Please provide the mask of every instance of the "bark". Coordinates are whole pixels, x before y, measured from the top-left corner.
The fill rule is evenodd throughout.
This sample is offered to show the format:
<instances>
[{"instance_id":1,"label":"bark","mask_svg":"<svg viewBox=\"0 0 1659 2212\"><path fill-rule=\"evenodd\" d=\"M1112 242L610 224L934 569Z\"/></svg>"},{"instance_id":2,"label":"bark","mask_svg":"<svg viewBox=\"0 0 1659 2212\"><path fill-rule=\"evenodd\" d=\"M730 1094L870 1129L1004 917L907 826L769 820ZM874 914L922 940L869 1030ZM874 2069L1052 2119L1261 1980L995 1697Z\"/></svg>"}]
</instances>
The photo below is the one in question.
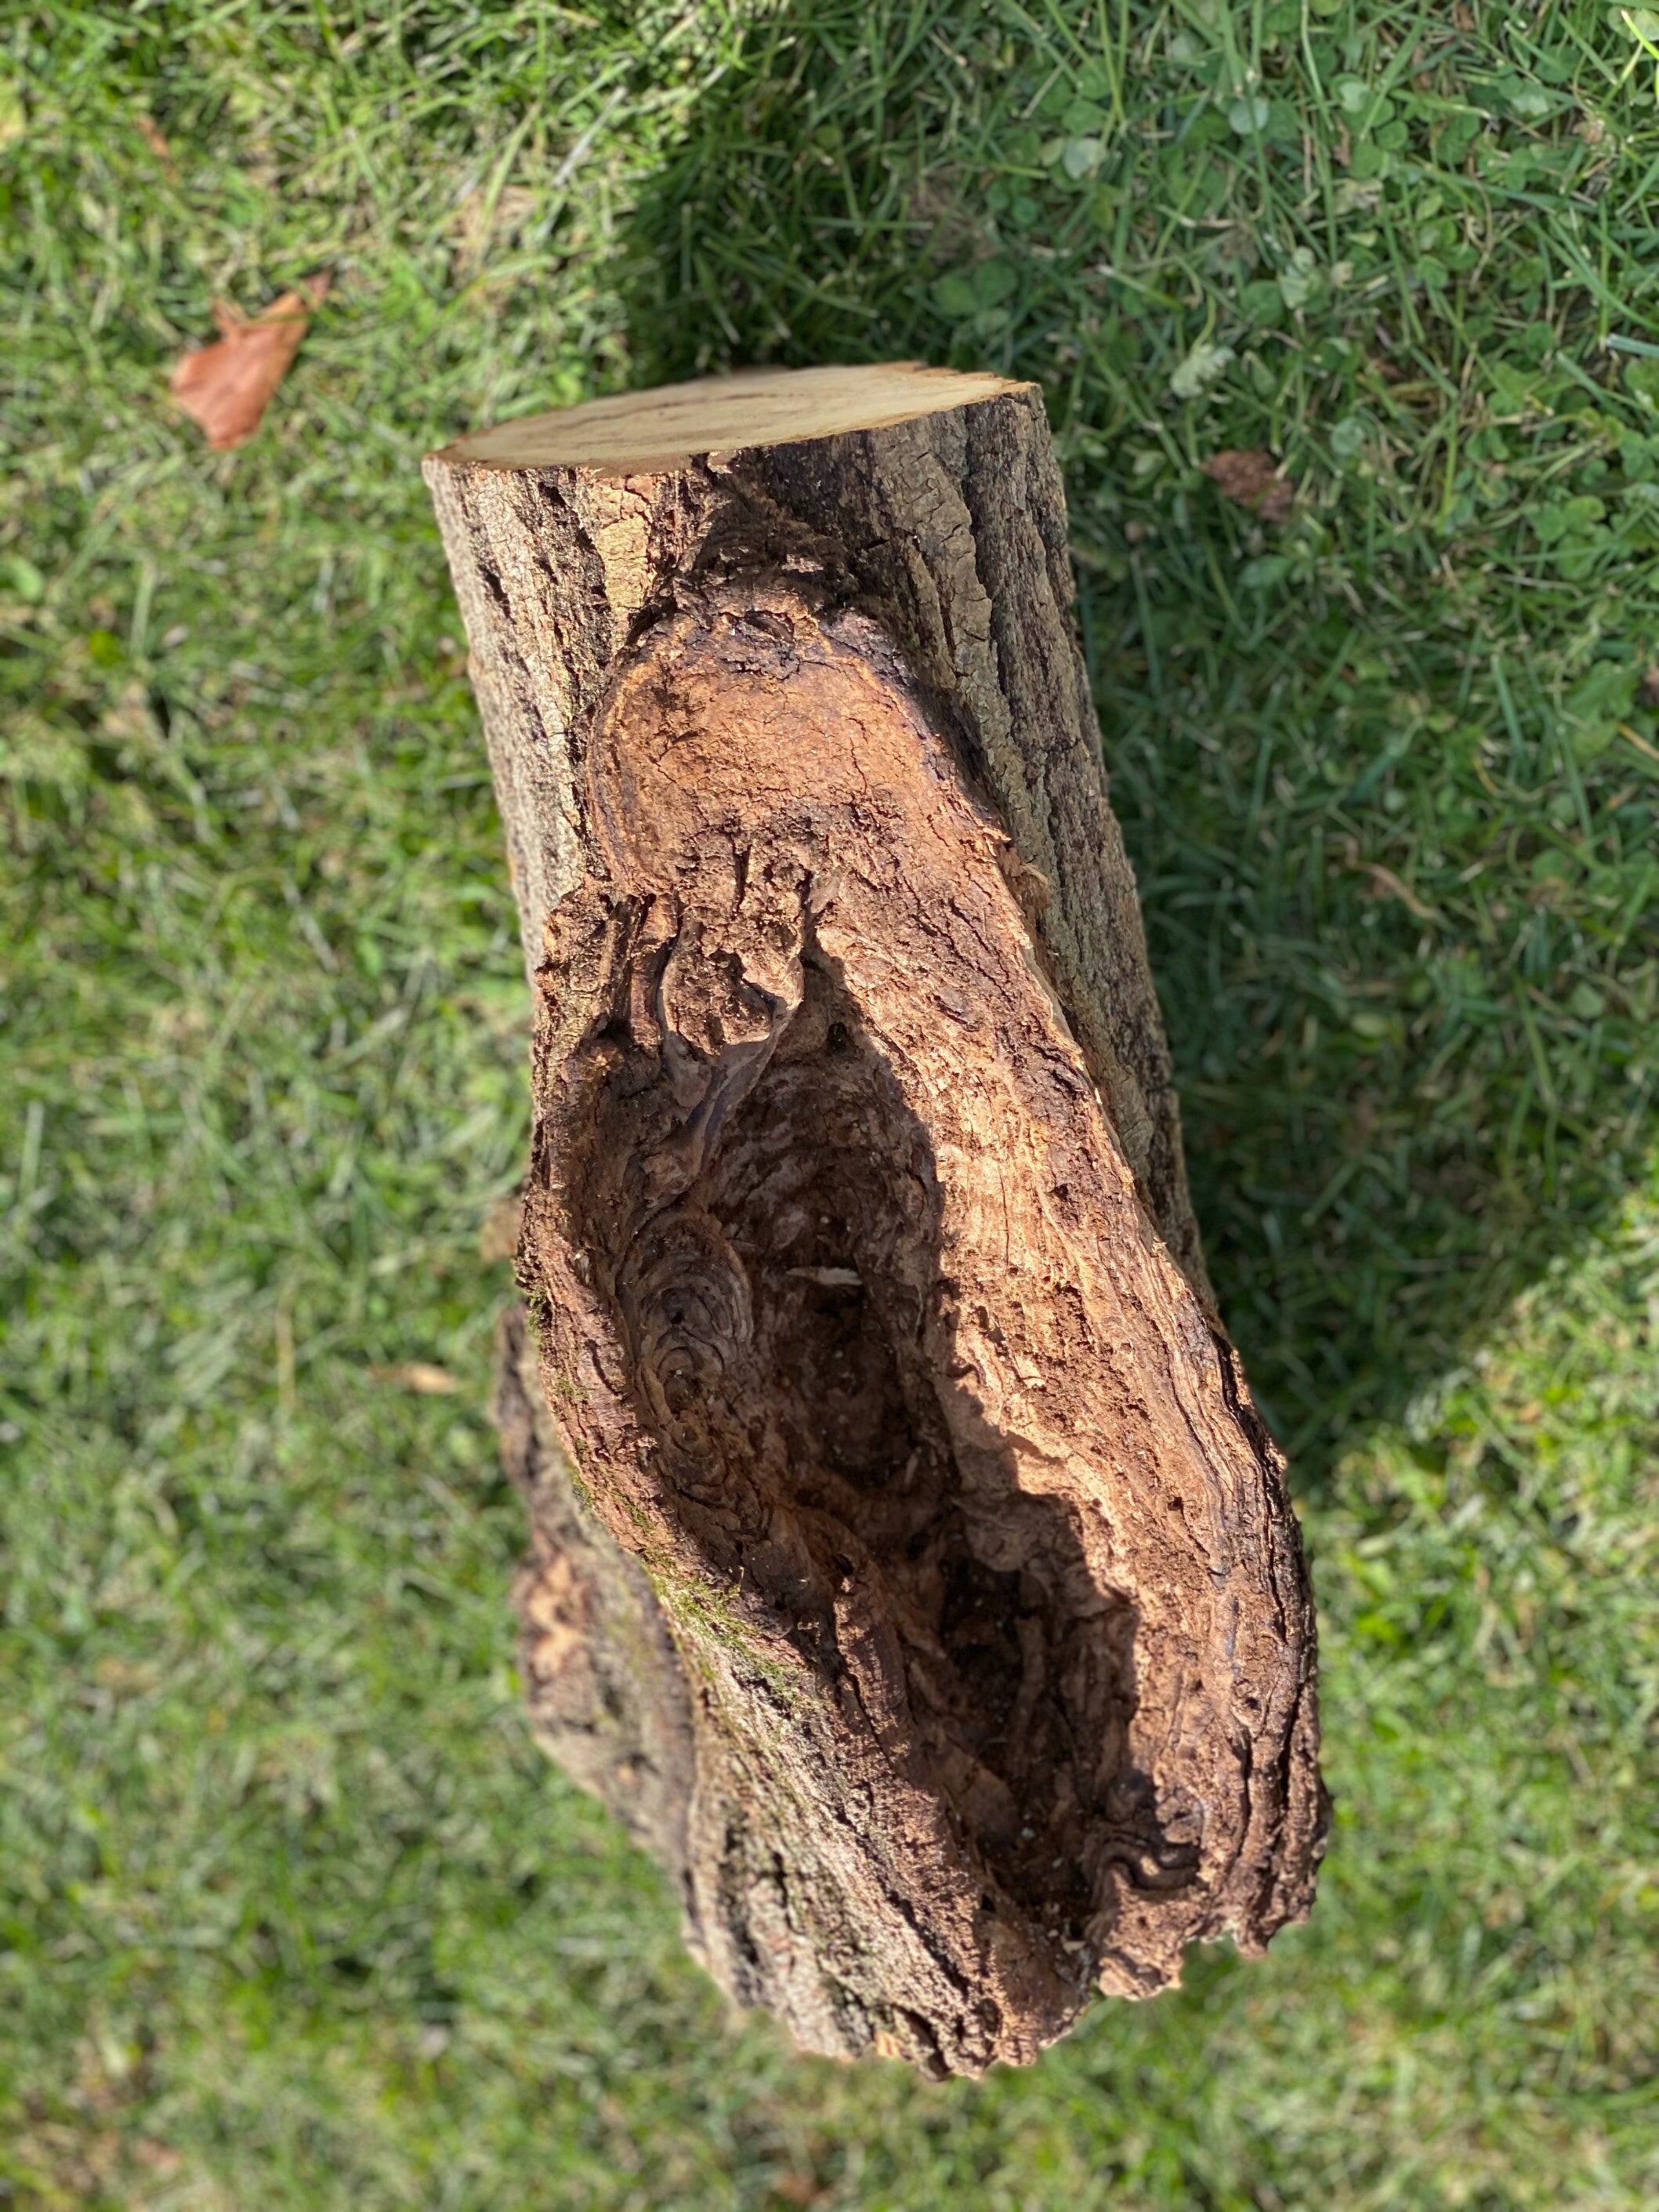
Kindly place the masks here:
<instances>
[{"instance_id":1,"label":"bark","mask_svg":"<svg viewBox=\"0 0 1659 2212\"><path fill-rule=\"evenodd\" d=\"M1141 1996L1176 1980L1187 1942L1230 1935L1249 1953L1309 1909L1322 1841L1311 1601L1281 1465L1212 1308L1188 1194L1165 1042L1073 623L1063 496L1036 388L904 368L758 374L608 403L482 434L427 463L471 646L536 994L535 1132L518 1262L540 1362L508 1332L500 1397L505 1449L531 1500L533 1548L518 1590L532 1711L548 1747L625 1818L678 1882L692 1948L740 2002L771 2008L810 2049L906 2055L937 2074L1029 2058L1073 2021L1093 1987Z\"/></svg>"}]
</instances>

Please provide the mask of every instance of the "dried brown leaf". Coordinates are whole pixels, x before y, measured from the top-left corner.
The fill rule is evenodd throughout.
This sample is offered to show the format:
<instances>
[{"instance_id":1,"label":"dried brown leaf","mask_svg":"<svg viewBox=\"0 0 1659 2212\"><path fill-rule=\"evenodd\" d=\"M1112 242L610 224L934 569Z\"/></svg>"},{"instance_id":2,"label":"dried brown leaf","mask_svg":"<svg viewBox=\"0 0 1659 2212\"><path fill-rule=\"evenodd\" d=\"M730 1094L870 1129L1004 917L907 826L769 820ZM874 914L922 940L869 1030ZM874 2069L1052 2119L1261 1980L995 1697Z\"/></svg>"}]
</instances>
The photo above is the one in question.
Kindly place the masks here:
<instances>
[{"instance_id":1,"label":"dried brown leaf","mask_svg":"<svg viewBox=\"0 0 1659 2212\"><path fill-rule=\"evenodd\" d=\"M456 1377L441 1367L423 1362L407 1362L387 1366L371 1367L368 1371L371 1379L378 1382L403 1388L422 1395L453 1395L462 1387Z\"/></svg>"},{"instance_id":2,"label":"dried brown leaf","mask_svg":"<svg viewBox=\"0 0 1659 2212\"><path fill-rule=\"evenodd\" d=\"M1283 523L1288 517L1294 504L1294 486L1279 471L1271 454L1261 449L1227 449L1201 462L1202 471L1216 483L1224 495L1271 523Z\"/></svg>"},{"instance_id":3,"label":"dried brown leaf","mask_svg":"<svg viewBox=\"0 0 1659 2212\"><path fill-rule=\"evenodd\" d=\"M286 293L254 319L244 319L234 308L216 301L213 313L222 337L215 343L187 353L176 366L170 382L172 395L185 413L204 429L213 449L226 450L241 445L257 430L266 408L297 351L313 310L328 291L329 279L320 275L301 290Z\"/></svg>"},{"instance_id":4,"label":"dried brown leaf","mask_svg":"<svg viewBox=\"0 0 1659 2212\"><path fill-rule=\"evenodd\" d=\"M140 111L136 118L137 129L152 153L169 176L175 174L175 166L170 144L160 126L149 113Z\"/></svg>"}]
</instances>

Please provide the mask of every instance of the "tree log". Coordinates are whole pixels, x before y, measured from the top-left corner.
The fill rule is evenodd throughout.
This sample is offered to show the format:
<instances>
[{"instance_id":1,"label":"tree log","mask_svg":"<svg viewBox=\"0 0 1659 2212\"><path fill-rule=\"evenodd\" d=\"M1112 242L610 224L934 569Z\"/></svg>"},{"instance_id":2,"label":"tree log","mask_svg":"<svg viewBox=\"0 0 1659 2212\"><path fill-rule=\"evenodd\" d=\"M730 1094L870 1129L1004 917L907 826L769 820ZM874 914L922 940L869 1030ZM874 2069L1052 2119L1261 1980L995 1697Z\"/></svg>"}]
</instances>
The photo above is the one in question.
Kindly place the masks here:
<instances>
[{"instance_id":1,"label":"tree log","mask_svg":"<svg viewBox=\"0 0 1659 2212\"><path fill-rule=\"evenodd\" d=\"M426 464L466 627L535 991L534 1133L518 1267L536 1341L507 1328L499 1405L506 1452L531 1501L533 1547L518 1590L532 1710L544 1741L656 1852L679 1885L691 1947L738 2000L772 2008L808 2049L905 2055L937 2075L1029 2059L1073 2021L1093 1988L1139 1997L1176 1981L1188 1942L1229 1935L1248 1953L1309 1910L1322 1838L1311 1599L1281 1464L1212 1307L1185 1182L1169 1057L1073 623L1064 498L1035 387L908 366L750 374L592 404L468 437Z\"/></svg>"}]
</instances>

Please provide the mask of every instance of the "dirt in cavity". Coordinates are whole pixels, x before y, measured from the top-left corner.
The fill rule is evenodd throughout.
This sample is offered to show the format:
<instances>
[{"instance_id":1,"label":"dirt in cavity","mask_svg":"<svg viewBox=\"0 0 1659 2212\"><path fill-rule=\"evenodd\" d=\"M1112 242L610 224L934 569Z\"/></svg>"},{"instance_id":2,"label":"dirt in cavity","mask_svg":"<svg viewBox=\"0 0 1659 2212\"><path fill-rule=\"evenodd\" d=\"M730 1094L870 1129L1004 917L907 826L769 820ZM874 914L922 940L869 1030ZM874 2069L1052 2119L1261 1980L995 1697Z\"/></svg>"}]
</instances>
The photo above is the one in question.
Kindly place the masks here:
<instances>
[{"instance_id":1,"label":"dirt in cavity","mask_svg":"<svg viewBox=\"0 0 1659 2212\"><path fill-rule=\"evenodd\" d=\"M1058 1940L1074 1939L1099 1895L1105 1856L1140 1861L1148 1845L1124 1772L1132 1694L1130 1607L1112 1608L1092 1587L1069 1514L1057 1504L1019 1493L994 1448L956 1444L940 1401L951 1389L953 1308L962 1291L941 1270L939 1187L928 1139L827 964L808 956L805 994L758 1082L732 1112L685 1194L635 1219L626 1252L605 1253L599 1273L615 1284L640 1412L657 1437L685 1525L710 1560L843 1693L847 1662L837 1639L836 1599L858 1591L863 1615L887 1624L923 1781L952 1806L963 1843L1004 1897ZM613 1084L599 1141L625 1144L640 1129L638 1071Z\"/></svg>"}]
</instances>

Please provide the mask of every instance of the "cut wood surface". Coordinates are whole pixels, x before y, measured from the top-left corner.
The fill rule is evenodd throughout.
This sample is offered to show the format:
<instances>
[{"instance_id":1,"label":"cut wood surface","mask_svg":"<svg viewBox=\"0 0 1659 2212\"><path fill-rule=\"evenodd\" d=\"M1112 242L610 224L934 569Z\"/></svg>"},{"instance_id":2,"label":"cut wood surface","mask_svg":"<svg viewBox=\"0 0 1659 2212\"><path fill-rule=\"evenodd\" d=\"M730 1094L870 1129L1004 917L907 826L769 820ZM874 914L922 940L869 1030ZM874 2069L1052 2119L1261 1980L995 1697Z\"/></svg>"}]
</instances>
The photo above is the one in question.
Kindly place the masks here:
<instances>
[{"instance_id":1,"label":"cut wood surface","mask_svg":"<svg viewBox=\"0 0 1659 2212\"><path fill-rule=\"evenodd\" d=\"M1029 2058L1073 2021L1092 1988L1144 1996L1176 1978L1186 1943L1229 1934L1248 1952L1308 1910L1322 1835L1310 1598L1281 1466L1212 1305L1182 1165L1178 1117L1131 873L1104 793L1095 720L1073 629L1063 495L1036 387L901 365L716 379L486 430L427 463L469 638L536 995L535 1129L518 1265L536 1342L507 1328L499 1399L505 1450L531 1501L533 1547L518 1591L532 1711L547 1746L654 1849L680 1887L691 1945L734 1996L775 2010L808 2048L905 2055L938 2073Z\"/></svg>"}]
</instances>

